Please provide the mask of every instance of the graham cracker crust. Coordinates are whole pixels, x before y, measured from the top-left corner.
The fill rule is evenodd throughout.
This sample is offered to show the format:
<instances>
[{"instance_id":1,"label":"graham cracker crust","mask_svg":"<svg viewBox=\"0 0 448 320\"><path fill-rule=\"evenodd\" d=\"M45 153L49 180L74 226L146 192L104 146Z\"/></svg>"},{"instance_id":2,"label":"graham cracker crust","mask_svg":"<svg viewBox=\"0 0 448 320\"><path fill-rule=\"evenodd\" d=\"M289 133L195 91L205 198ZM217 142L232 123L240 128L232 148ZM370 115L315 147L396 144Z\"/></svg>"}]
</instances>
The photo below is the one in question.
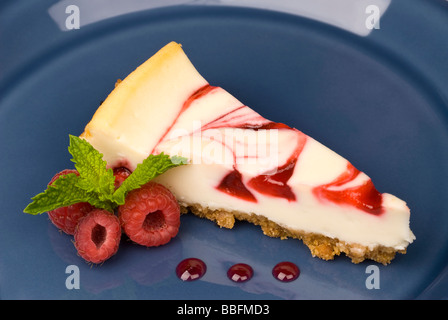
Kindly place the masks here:
<instances>
[{"instance_id":1,"label":"graham cracker crust","mask_svg":"<svg viewBox=\"0 0 448 320\"><path fill-rule=\"evenodd\" d=\"M317 257L326 260L333 260L335 256L339 256L343 252L353 263L357 264L365 260L372 260L385 265L389 264L394 258L396 253L406 254L406 250L396 250L393 248L381 246L371 249L365 246L354 243L347 243L334 238L331 238L323 235L296 230L291 230L275 223L262 216L235 211L213 210L197 205L181 205L181 213L184 214L190 212L201 218L205 218L214 222L221 227L232 229L235 223L235 220L246 221L256 225L260 226L265 235L282 239L292 238L302 240L305 245L309 248L313 257Z\"/></svg>"}]
</instances>

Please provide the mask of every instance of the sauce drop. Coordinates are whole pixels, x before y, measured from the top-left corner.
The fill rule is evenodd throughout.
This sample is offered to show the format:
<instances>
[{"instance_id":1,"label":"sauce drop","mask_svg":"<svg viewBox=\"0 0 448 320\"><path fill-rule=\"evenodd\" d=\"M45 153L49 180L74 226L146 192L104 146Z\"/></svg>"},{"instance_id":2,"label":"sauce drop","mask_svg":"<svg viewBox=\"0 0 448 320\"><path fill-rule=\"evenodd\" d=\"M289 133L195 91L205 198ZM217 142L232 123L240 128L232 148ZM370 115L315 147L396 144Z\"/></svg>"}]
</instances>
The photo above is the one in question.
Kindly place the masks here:
<instances>
[{"instance_id":1,"label":"sauce drop","mask_svg":"<svg viewBox=\"0 0 448 320\"><path fill-rule=\"evenodd\" d=\"M229 279L235 282L245 282L251 279L253 275L253 271L252 267L246 264L242 263L239 263L232 266L228 269L227 275Z\"/></svg>"},{"instance_id":2,"label":"sauce drop","mask_svg":"<svg viewBox=\"0 0 448 320\"><path fill-rule=\"evenodd\" d=\"M272 275L278 280L284 282L290 282L295 280L299 277L300 273L300 270L297 265L293 263L288 261L284 261L279 263L275 265L272 271Z\"/></svg>"},{"instance_id":3,"label":"sauce drop","mask_svg":"<svg viewBox=\"0 0 448 320\"><path fill-rule=\"evenodd\" d=\"M192 281L200 279L206 272L207 268L205 263L201 260L197 258L188 258L183 260L177 265L176 270L176 274L178 278L184 281Z\"/></svg>"}]
</instances>

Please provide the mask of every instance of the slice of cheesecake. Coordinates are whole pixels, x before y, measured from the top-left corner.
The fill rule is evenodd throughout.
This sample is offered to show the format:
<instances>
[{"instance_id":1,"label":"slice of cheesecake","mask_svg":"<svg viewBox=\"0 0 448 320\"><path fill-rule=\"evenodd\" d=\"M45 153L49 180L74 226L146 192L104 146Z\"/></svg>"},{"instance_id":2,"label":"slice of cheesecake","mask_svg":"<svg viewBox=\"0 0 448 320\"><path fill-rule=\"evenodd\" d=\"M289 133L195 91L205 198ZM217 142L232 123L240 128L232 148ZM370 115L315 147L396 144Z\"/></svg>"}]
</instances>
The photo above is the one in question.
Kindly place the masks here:
<instances>
[{"instance_id":1,"label":"slice of cheesecake","mask_svg":"<svg viewBox=\"0 0 448 320\"><path fill-rule=\"evenodd\" d=\"M184 210L214 221L222 227L233 228L235 219L248 221L261 226L265 234L273 237L302 239L314 256L328 260L344 252L355 264L368 258L387 265L397 252L405 253L407 247L415 238L409 227L410 211L405 202L392 195L378 192L368 176L357 169L347 160L300 131L281 123L276 123L264 118L220 87L210 85L198 72L178 44L172 41L140 66L116 86L94 115L81 136L101 152L110 167L125 167L132 170L150 154L163 153L187 157L190 164L175 168L158 177L157 181L171 190Z\"/></svg>"}]
</instances>

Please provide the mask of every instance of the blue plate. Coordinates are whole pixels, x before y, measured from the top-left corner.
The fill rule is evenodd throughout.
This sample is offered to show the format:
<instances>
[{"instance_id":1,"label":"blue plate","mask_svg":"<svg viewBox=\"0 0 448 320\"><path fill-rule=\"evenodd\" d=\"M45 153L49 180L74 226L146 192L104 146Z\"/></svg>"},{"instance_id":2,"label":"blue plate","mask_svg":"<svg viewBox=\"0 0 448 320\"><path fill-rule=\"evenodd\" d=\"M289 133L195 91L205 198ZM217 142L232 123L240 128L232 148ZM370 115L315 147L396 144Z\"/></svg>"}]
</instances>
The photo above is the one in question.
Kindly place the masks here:
<instances>
[{"instance_id":1,"label":"blue plate","mask_svg":"<svg viewBox=\"0 0 448 320\"><path fill-rule=\"evenodd\" d=\"M339 0L339 7L328 1L318 1L319 9L308 2L275 1L275 5L262 1L198 1L154 1L152 7L137 1L58 1L3 1L0 7L0 151L1 186L0 199L0 298L5 299L415 299L448 299L448 201L448 77L446 23L448 19L448 3L444 1L363 1L352 11L352 0ZM69 134L80 134L93 113L111 90L116 79L123 77L171 40L179 42L200 72L213 84L223 87L267 118L297 127L349 159L372 178L379 190L395 194L407 201L411 209L411 227L417 238L405 255L398 255L391 265L384 266L368 261L354 266L345 256L328 262L313 257L299 240L280 240L264 236L259 227L239 222L233 230L221 229L211 222L188 215L182 216L180 233L167 245L149 250L124 240L117 254L101 266L91 267L77 255L70 236L61 233L49 222L47 215L33 216L22 213L32 196L42 191L53 174L72 165L67 149ZM201 258L207 265L207 273L199 281L181 282L175 274L176 264L188 257ZM273 266L281 261L293 261L302 271L298 279L289 283L278 282L271 274ZM234 283L226 277L227 268L236 263L247 263L254 268L254 277L246 283ZM376 288L371 287L371 265L377 266ZM71 288L73 276L79 276L79 288Z\"/></svg>"}]
</instances>

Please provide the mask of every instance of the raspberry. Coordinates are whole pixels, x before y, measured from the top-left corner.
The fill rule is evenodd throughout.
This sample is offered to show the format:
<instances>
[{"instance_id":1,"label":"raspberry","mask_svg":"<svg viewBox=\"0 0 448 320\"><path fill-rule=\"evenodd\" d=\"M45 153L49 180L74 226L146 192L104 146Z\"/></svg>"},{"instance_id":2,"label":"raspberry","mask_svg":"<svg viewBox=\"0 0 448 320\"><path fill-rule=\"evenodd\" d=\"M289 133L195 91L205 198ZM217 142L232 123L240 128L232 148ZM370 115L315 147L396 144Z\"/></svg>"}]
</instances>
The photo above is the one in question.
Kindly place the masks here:
<instances>
[{"instance_id":1,"label":"raspberry","mask_svg":"<svg viewBox=\"0 0 448 320\"><path fill-rule=\"evenodd\" d=\"M126 197L125 204L118 207L118 214L122 228L129 238L136 243L149 247L162 245L168 243L178 232L180 224L180 208L173 194L165 187L157 183L150 182L137 189L130 191Z\"/></svg>"},{"instance_id":2,"label":"raspberry","mask_svg":"<svg viewBox=\"0 0 448 320\"><path fill-rule=\"evenodd\" d=\"M54 175L48 184L48 186L52 185L61 175L66 175L71 173L75 173L78 177L79 175L79 174L77 170L73 169L65 169L60 172Z\"/></svg>"},{"instance_id":3,"label":"raspberry","mask_svg":"<svg viewBox=\"0 0 448 320\"><path fill-rule=\"evenodd\" d=\"M131 173L131 171L125 167L118 167L113 169L113 173L115 178L115 184L114 182L115 188L116 189L118 189L124 181Z\"/></svg>"},{"instance_id":4,"label":"raspberry","mask_svg":"<svg viewBox=\"0 0 448 320\"><path fill-rule=\"evenodd\" d=\"M95 208L87 202L81 202L68 206L55 209L48 212L49 218L54 225L61 230L70 235L73 235L78 221ZM71 173L79 174L76 170L72 169L65 169L54 176L51 180L48 185L50 186L59 176L64 175Z\"/></svg>"},{"instance_id":5,"label":"raspberry","mask_svg":"<svg viewBox=\"0 0 448 320\"><path fill-rule=\"evenodd\" d=\"M117 252L121 237L121 229L119 220L115 215L105 210L99 209L95 209L79 221L74 235L75 245L79 255L87 261L97 264L103 262L108 259Z\"/></svg>"}]
</instances>

